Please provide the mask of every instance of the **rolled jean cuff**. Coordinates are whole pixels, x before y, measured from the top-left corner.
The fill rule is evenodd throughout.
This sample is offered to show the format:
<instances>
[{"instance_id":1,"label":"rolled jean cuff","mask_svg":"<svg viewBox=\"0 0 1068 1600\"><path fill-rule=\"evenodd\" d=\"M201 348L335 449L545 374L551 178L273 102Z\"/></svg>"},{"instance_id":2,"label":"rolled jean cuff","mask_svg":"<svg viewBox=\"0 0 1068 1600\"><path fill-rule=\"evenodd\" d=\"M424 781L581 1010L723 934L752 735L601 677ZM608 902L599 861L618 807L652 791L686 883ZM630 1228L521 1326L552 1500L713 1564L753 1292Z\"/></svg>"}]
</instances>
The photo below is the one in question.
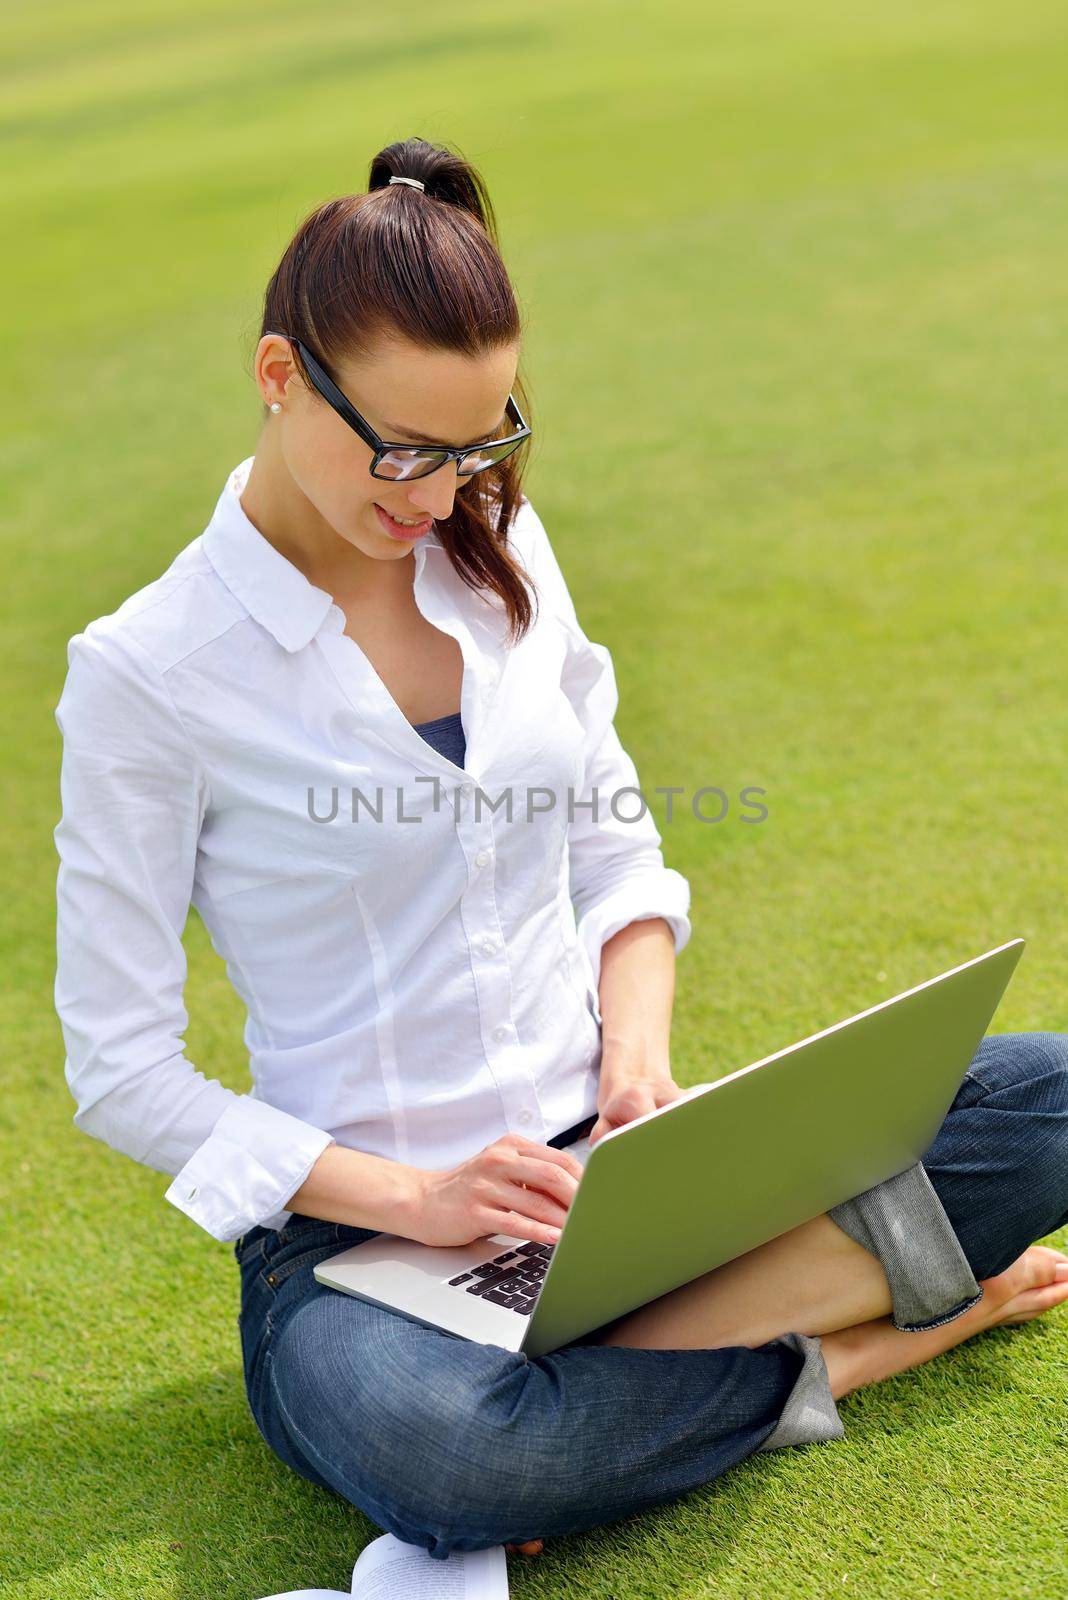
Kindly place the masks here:
<instances>
[{"instance_id":1,"label":"rolled jean cuff","mask_svg":"<svg viewBox=\"0 0 1068 1600\"><path fill-rule=\"evenodd\" d=\"M819 1337L788 1331L773 1343L788 1345L804 1357L803 1366L774 1429L757 1449L757 1453L795 1445L823 1442L844 1437L845 1432L832 1391Z\"/></svg>"},{"instance_id":2,"label":"rolled jean cuff","mask_svg":"<svg viewBox=\"0 0 1068 1600\"><path fill-rule=\"evenodd\" d=\"M881 1261L891 1290L893 1326L903 1331L923 1331L946 1323L964 1314L983 1293L922 1161L830 1209L828 1215L845 1232Z\"/></svg>"}]
</instances>

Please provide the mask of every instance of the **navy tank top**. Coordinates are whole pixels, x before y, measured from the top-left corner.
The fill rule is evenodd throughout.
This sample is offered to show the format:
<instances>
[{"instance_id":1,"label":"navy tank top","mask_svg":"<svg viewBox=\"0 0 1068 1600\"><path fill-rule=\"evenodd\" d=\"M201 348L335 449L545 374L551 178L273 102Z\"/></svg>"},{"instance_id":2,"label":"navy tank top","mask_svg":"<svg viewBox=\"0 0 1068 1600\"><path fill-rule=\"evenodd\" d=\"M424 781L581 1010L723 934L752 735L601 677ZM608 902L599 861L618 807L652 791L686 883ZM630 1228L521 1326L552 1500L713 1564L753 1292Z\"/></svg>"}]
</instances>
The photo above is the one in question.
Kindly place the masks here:
<instances>
[{"instance_id":1,"label":"navy tank top","mask_svg":"<svg viewBox=\"0 0 1068 1600\"><path fill-rule=\"evenodd\" d=\"M412 725L425 741L460 768L464 766L466 751L466 740L460 712L456 711L439 718Z\"/></svg>"}]
</instances>

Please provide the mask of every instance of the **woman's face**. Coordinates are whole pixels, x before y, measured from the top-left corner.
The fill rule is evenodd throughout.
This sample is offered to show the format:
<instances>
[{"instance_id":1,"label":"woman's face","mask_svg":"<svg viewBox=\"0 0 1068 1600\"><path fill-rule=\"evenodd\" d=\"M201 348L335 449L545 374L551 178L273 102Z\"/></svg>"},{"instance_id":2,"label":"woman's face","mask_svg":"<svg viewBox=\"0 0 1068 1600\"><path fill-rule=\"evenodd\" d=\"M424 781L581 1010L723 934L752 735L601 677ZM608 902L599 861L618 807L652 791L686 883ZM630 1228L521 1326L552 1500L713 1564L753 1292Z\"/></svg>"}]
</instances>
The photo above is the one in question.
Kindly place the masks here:
<instances>
[{"instance_id":1,"label":"woman's face","mask_svg":"<svg viewBox=\"0 0 1068 1600\"><path fill-rule=\"evenodd\" d=\"M421 478L392 481L371 476L372 448L299 376L286 339L266 334L257 350L257 376L267 401L280 400L283 411L270 414L265 426L300 492L337 533L366 554L383 560L405 555L437 521L449 518L459 482L454 460ZM460 447L484 441L501 431L507 399L515 383L519 351L517 343L471 357L451 352L431 351L395 336L379 342L372 359L331 364L331 374L351 403L383 439L416 446L443 442ZM421 525L406 532L383 520L378 508L392 516L420 519Z\"/></svg>"}]
</instances>

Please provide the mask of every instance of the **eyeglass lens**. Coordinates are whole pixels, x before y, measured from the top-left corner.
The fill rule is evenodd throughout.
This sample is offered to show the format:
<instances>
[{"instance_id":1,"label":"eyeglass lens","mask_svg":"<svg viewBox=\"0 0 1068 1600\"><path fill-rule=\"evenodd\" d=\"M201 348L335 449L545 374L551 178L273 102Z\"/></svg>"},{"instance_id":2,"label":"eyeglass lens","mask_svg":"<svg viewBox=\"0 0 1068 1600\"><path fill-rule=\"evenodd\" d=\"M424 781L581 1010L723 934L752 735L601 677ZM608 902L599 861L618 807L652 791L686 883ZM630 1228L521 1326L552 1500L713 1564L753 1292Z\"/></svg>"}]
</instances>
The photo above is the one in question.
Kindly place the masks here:
<instances>
[{"instance_id":1,"label":"eyeglass lens","mask_svg":"<svg viewBox=\"0 0 1068 1600\"><path fill-rule=\"evenodd\" d=\"M430 450L413 449L409 450L392 450L383 455L376 470L376 476L389 478L395 481L423 476L440 467L446 458L442 452ZM506 442L498 446L489 443L459 458L457 468L458 476L468 476L497 464L518 447L517 443Z\"/></svg>"}]
</instances>

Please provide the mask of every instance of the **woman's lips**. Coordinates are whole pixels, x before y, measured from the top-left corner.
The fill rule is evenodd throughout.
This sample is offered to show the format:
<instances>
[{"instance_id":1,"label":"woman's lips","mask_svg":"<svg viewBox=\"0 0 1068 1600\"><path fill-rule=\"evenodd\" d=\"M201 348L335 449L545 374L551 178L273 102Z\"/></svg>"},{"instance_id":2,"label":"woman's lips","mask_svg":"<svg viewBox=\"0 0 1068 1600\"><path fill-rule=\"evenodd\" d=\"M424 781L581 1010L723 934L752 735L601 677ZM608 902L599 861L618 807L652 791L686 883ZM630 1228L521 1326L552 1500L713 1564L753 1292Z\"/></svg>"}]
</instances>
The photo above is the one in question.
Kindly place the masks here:
<instances>
[{"instance_id":1,"label":"woman's lips","mask_svg":"<svg viewBox=\"0 0 1068 1600\"><path fill-rule=\"evenodd\" d=\"M424 522L410 527L405 527L396 523L391 516L376 501L375 508L384 531L394 538L411 540L422 537L429 532L433 525L433 518L428 517Z\"/></svg>"}]
</instances>

